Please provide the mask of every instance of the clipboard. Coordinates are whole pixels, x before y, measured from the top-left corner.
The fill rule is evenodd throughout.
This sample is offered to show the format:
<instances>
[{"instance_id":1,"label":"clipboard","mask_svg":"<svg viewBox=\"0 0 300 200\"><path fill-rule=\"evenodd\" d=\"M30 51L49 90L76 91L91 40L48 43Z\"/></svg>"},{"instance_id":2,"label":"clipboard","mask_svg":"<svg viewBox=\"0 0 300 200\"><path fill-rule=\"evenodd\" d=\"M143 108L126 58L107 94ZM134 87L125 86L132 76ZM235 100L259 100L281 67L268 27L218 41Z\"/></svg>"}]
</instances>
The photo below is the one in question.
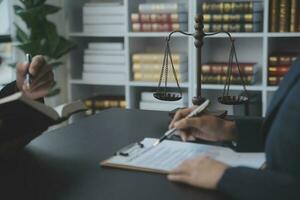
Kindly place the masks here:
<instances>
[{"instance_id":1,"label":"clipboard","mask_svg":"<svg viewBox=\"0 0 300 200\"><path fill-rule=\"evenodd\" d=\"M144 167L132 166L127 164L117 163L111 162L111 159L119 157L119 158L124 159L128 159L132 158L138 154L140 154L145 151L150 150L149 148L153 148L152 145L146 147L143 143L143 141L139 142L138 142L130 144L129 145L124 147L118 151L114 153L114 156L110 157L110 158L100 162L100 166L105 167L109 167L122 169L129 170L140 171L154 173L164 174L168 174L168 171L166 170L160 170Z\"/></svg>"},{"instance_id":2,"label":"clipboard","mask_svg":"<svg viewBox=\"0 0 300 200\"><path fill-rule=\"evenodd\" d=\"M187 159L191 159L197 156L203 155L211 157L211 158L225 163L232 166L245 166L259 169L265 161L265 153L238 153L229 148L203 144L196 144L194 143L165 140L157 146L152 145L159 139L151 138L146 138L140 142L131 144L119 150L111 157L99 163L103 167L108 167L139 171L163 174L167 174L185 160Z\"/></svg>"}]
</instances>

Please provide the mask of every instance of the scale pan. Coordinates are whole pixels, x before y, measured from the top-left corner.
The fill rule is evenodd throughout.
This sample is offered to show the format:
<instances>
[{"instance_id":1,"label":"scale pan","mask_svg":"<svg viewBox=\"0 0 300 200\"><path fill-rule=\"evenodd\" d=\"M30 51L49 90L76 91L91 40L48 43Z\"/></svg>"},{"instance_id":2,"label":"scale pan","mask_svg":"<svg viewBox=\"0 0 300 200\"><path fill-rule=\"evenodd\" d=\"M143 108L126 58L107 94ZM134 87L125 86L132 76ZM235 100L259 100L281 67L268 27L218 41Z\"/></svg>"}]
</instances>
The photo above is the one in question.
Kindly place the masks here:
<instances>
[{"instance_id":1,"label":"scale pan","mask_svg":"<svg viewBox=\"0 0 300 200\"><path fill-rule=\"evenodd\" d=\"M218 97L219 104L220 103L226 105L238 105L248 102L248 97L244 96L240 96L240 95L238 96L226 96Z\"/></svg>"},{"instance_id":2,"label":"scale pan","mask_svg":"<svg viewBox=\"0 0 300 200\"><path fill-rule=\"evenodd\" d=\"M177 101L181 99L182 98L182 94L180 93L176 93L166 92L168 93L162 92L155 92L153 95L156 99L164 101Z\"/></svg>"}]
</instances>

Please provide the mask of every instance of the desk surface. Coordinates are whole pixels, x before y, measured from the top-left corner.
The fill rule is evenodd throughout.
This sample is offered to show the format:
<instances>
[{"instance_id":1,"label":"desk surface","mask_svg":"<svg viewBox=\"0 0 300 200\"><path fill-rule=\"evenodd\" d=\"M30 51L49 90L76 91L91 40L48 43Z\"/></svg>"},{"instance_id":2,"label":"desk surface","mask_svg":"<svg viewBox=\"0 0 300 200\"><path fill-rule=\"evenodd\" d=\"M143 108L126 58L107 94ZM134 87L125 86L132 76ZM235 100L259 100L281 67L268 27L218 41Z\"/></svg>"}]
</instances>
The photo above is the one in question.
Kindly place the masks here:
<instances>
[{"instance_id":1,"label":"desk surface","mask_svg":"<svg viewBox=\"0 0 300 200\"><path fill-rule=\"evenodd\" d=\"M130 143L138 141L146 137L158 137L167 129L168 121L168 116L166 112L160 112L111 109L90 117L80 120L75 123L60 129L50 132L45 133L40 137L33 141L13 163L7 164L6 169L1 169L2 187L12 197L22 197L22 199L47 199L82 200L107 199L112 200L119 199L123 200L140 199L146 200L151 199L190 199L215 200L224 199L221 195L216 192L207 191L194 188L180 184L169 182L164 175L140 172L106 168L99 167L99 161L107 158L113 154L113 152Z\"/></svg>"}]
</instances>

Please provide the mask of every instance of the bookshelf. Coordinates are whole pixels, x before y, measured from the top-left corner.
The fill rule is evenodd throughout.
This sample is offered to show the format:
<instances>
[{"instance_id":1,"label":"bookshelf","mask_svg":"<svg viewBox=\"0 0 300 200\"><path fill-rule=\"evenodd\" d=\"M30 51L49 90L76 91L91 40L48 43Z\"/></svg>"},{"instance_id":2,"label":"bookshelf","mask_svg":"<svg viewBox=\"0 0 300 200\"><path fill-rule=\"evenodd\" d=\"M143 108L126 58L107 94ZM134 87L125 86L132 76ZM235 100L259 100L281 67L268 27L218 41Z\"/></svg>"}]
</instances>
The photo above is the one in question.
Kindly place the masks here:
<instances>
[{"instance_id":1,"label":"bookshelf","mask_svg":"<svg viewBox=\"0 0 300 200\"><path fill-rule=\"evenodd\" d=\"M107 92L125 96L128 108L138 108L140 92L145 91L155 91L157 83L141 82L132 81L131 64L131 54L140 51L151 52L162 52L164 48L164 40L168 33L164 32L131 32L130 12L137 12L137 3L150 2L154 3L161 2L178 2L186 4L188 15L188 31L193 33L194 27L194 17L197 13L203 0L142 0L122 0L125 12L125 30L115 33L86 33L82 32L82 10L85 0L66 0L64 3L68 37L72 39L78 43L78 49L73 52L69 57L68 62L69 75L68 86L68 92L69 100L73 100L77 98L85 98L97 92L105 95ZM288 50L292 48L296 50L300 43L300 33L275 33L269 32L269 0L261 0L263 7L263 26L261 32L253 33L233 33L232 35L236 40L237 53L240 62L256 62L259 66L259 73L257 79L256 84L247 86L248 90L255 93L259 96L261 103L261 115L264 115L272 96L277 89L277 86L268 86L267 81L267 75L268 55L277 50ZM104 41L108 42L115 41L120 41L124 42L125 53L126 57L126 81L123 83L105 83L90 81L85 81L81 79L81 75L83 62L83 51L87 46L87 42ZM190 100L188 106L192 105L191 99L196 93L196 49L193 44L193 38L188 38L184 36L175 34L172 40L172 44L173 51L179 51L186 52L188 56L188 79L189 81L181 84L183 92L187 92ZM226 61L228 56L228 42L224 35L218 35L204 39L203 54L203 62L210 61ZM223 85L203 84L204 95L212 100L213 105L217 108L224 108L224 107L216 102L216 96L222 92ZM242 87L234 84L231 88L234 94L242 91ZM169 84L169 86L175 88L176 84ZM232 107L225 107L226 109L232 110Z\"/></svg>"}]
</instances>

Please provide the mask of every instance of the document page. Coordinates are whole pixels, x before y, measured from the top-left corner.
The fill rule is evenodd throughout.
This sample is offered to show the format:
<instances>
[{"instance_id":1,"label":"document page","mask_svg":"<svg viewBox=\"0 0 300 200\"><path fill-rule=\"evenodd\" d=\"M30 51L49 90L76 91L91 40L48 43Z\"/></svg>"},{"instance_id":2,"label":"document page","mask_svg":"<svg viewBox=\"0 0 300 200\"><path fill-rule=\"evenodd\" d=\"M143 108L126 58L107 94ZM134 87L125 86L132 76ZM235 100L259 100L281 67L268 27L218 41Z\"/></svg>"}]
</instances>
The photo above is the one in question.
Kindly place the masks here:
<instances>
[{"instance_id":1,"label":"document page","mask_svg":"<svg viewBox=\"0 0 300 200\"><path fill-rule=\"evenodd\" d=\"M193 158L202 155L206 155L216 160L221 161L231 166L246 166L251 167L258 168L262 166L265 160L265 153L237 153L232 150L228 148L209 145L182 142L166 140L154 147L152 146L158 139L149 138L145 138L141 143L145 146L141 149L138 145L127 150L129 154L128 156L124 156L118 155L111 158L103 163L103 165L119 167L126 168L131 168L143 170L159 172L166 173L175 168L185 160Z\"/></svg>"}]
</instances>

